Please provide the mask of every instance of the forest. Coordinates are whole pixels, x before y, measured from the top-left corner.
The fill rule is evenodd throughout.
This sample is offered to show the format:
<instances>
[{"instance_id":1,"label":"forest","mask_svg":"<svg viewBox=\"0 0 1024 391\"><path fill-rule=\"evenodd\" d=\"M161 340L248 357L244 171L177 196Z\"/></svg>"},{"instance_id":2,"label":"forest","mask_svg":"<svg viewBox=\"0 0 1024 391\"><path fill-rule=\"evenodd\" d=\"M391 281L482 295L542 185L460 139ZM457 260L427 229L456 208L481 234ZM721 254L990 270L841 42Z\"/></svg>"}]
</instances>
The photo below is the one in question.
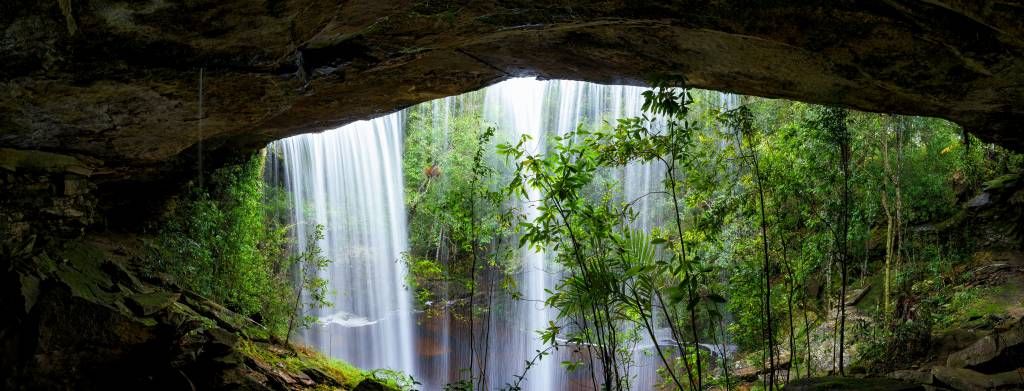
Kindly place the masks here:
<instances>
[{"instance_id":1,"label":"forest","mask_svg":"<svg viewBox=\"0 0 1024 391\"><path fill-rule=\"evenodd\" d=\"M652 80L651 88L516 79L479 91L429 102L389 116L325 133L278 141L241 164L224 168L179 202L153 245L163 261L151 264L187 286L268 327L280 340L294 340L373 372L397 388L463 390L644 389L775 389L825 377L841 383L943 367L955 344L943 341L970 330L1017 328L1024 297L1019 259L1022 230L1020 180L1023 156L977 139L946 120L885 114L686 88L683 79ZM1018 348L988 359L992 367L1011 366Z\"/></svg>"}]
</instances>

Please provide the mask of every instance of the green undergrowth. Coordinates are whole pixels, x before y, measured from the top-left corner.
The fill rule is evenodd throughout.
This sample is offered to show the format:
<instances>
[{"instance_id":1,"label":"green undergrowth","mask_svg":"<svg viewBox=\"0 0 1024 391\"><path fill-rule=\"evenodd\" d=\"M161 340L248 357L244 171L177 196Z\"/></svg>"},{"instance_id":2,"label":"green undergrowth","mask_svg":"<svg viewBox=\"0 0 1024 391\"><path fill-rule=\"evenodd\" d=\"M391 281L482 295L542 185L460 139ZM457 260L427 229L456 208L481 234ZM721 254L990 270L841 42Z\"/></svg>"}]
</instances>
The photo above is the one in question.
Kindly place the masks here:
<instances>
[{"instance_id":1,"label":"green undergrowth","mask_svg":"<svg viewBox=\"0 0 1024 391\"><path fill-rule=\"evenodd\" d=\"M305 372L311 369L319 370L340 381L348 389L354 388L362 381L368 378L373 378L371 374L342 361L329 358L311 349L303 347L295 347L294 352L283 347L242 339L238 346L239 351L253 359L259 360L272 367L282 368L293 373ZM327 387L327 385L320 385L319 387Z\"/></svg>"},{"instance_id":2,"label":"green undergrowth","mask_svg":"<svg viewBox=\"0 0 1024 391\"><path fill-rule=\"evenodd\" d=\"M980 327L1006 316L1008 309L1014 306L1021 307L1024 296L1024 288L1020 287L1018 283L1012 283L1004 285L992 286L959 287L948 294L948 302L943 306L944 314L939 320L937 326L943 329L947 328Z\"/></svg>"},{"instance_id":3,"label":"green undergrowth","mask_svg":"<svg viewBox=\"0 0 1024 391\"><path fill-rule=\"evenodd\" d=\"M312 371L318 371L340 382L343 389L353 389L363 381L370 380L382 384L385 390L399 390L412 389L407 376L398 372L387 370L364 370L356 367L346 362L328 357L311 348L292 344L289 349L278 345L251 341L242 339L238 346L239 351L252 359L260 361L272 367L279 368L292 373L308 373ZM335 390L330 384L322 383L314 387L315 390Z\"/></svg>"},{"instance_id":4,"label":"green undergrowth","mask_svg":"<svg viewBox=\"0 0 1024 391\"><path fill-rule=\"evenodd\" d=\"M22 291L26 311L30 311L40 295L40 286L47 285L66 288L70 297L96 305L92 308L118 314L110 317L120 323L99 323L96 329L87 329L88 334L108 336L117 342L146 340L151 344L167 343L182 344L176 348L204 353L198 355L184 354L191 359L181 369L191 375L199 368L208 368L210 361L229 364L239 371L261 373L269 378L293 379L304 374L315 382L302 388L320 390L353 389L360 383L368 379L384 385L386 390L399 390L405 375L387 371L364 371L342 361L329 358L313 349L285 345L266 327L189 289L177 289L173 281L165 281L158 278L141 278L135 274L142 258L137 255L144 252L142 241L131 237L93 237L86 240L74 241L36 256L31 264L19 264L19 273L25 282ZM158 330L176 329L172 338L160 339Z\"/></svg>"},{"instance_id":5,"label":"green undergrowth","mask_svg":"<svg viewBox=\"0 0 1024 391\"><path fill-rule=\"evenodd\" d=\"M266 326L272 334L284 338L295 310L294 271L301 260L302 249L295 249L290 227L281 216L286 216L288 202L281 189L266 184L263 179L264 155L256 154L241 162L218 169L202 181L191 183L180 196L170 202L160 226L154 227L158 234L148 245L151 249L146 273L169 275L180 285Z\"/></svg>"}]
</instances>

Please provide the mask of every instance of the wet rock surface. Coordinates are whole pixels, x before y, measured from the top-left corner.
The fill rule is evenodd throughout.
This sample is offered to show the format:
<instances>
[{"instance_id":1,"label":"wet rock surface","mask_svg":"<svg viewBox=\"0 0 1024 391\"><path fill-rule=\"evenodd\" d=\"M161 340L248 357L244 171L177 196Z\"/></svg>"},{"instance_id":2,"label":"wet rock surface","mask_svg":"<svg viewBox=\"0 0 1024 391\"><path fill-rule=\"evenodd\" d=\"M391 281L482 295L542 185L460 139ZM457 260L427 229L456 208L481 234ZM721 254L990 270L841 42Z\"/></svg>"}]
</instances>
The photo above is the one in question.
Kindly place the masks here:
<instances>
[{"instance_id":1,"label":"wet rock surface","mask_svg":"<svg viewBox=\"0 0 1024 391\"><path fill-rule=\"evenodd\" d=\"M1001 389L1014 390L1018 390L1024 387L1024 379L1019 371L1010 371L1002 373L992 374L984 374L968 369L939 366L932 369L934 382L930 385L961 391L976 391Z\"/></svg>"},{"instance_id":2,"label":"wet rock surface","mask_svg":"<svg viewBox=\"0 0 1024 391\"><path fill-rule=\"evenodd\" d=\"M1019 321L1001 330L997 330L966 348L950 355L947 359L946 365L953 368L963 368L990 374L1024 368L1024 321Z\"/></svg>"},{"instance_id":3,"label":"wet rock surface","mask_svg":"<svg viewBox=\"0 0 1024 391\"><path fill-rule=\"evenodd\" d=\"M923 386L894 379L880 378L825 377L795 380L786 385L782 390L791 391L814 391L837 390L863 390L886 391L907 391L926 390Z\"/></svg>"},{"instance_id":4,"label":"wet rock surface","mask_svg":"<svg viewBox=\"0 0 1024 391\"><path fill-rule=\"evenodd\" d=\"M938 389L948 389L965 391L1003 389L1024 389L1024 340L1020 331L1024 331L1024 322L1020 319L1013 319L1000 325L996 329L960 350L950 353L942 365L914 370L898 370L888 374L888 377Z\"/></svg>"},{"instance_id":5,"label":"wet rock surface","mask_svg":"<svg viewBox=\"0 0 1024 391\"><path fill-rule=\"evenodd\" d=\"M35 250L12 259L12 270L0 273L0 288L8 299L0 302L5 315L0 321L0 387L6 390L49 389L104 390L112 389L229 390L352 389L360 379L348 379L312 353L271 342L262 326L191 292L183 292L152 279L139 278L138 265L117 243L131 243L130 238L100 239L90 237L53 247ZM367 384L378 384L384 390L389 389L370 378Z\"/></svg>"},{"instance_id":6,"label":"wet rock surface","mask_svg":"<svg viewBox=\"0 0 1024 391\"><path fill-rule=\"evenodd\" d=\"M736 1L685 1L669 3L620 1L498 2L357 0L340 3L320 0L144 2L12 0L0 4L0 78L5 84L0 98L0 149L0 156L36 149L100 163L93 176L107 211L139 206L132 198L158 198L195 174L200 139L208 168L279 138L300 133L321 131L439 97L474 90L509 77L528 76L639 84L655 73L684 74L693 86L887 112L940 116L955 120L984 139L1019 149L1024 143L1017 125L1024 119L1024 34L1024 11L1008 3L988 1L865 4L856 2L755 3Z\"/></svg>"}]
</instances>

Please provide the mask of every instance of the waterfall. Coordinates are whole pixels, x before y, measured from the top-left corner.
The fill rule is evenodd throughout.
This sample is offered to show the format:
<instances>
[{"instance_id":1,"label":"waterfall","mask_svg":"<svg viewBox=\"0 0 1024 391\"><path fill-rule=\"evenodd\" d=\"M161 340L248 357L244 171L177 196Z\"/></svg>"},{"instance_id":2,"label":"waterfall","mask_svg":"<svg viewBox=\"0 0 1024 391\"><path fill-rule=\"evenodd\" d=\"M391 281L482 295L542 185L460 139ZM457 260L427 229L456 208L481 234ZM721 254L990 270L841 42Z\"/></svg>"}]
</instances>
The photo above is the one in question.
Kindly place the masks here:
<instances>
[{"instance_id":1,"label":"waterfall","mask_svg":"<svg viewBox=\"0 0 1024 391\"><path fill-rule=\"evenodd\" d=\"M516 139L525 134L533 139L524 146L531 153L542 154L551 150L545 143L551 135L565 136L580 125L592 131L606 124L614 126L618 119L641 115L643 87L610 86L574 81L539 81L531 79L513 79L487 88L484 105L485 119ZM540 305L546 298L545 290L554 289L560 275L556 265L551 262L552 255L525 248L521 255L522 273L518 281L523 298L511 319L520 335L500 340L504 357L489 358L500 370L494 373L518 373L527 359L543 347L535 331L546 328L549 321L556 320L553 311ZM655 164L635 162L616 170L614 176L620 181L624 203L636 200L633 207L638 216L632 224L637 228L649 229L662 223L654 209L657 197L648 195L662 187L663 168ZM545 358L529 370L524 390L544 390L577 388L587 382L572 382L569 375L559 368L558 362L575 359L564 349L557 354ZM633 385L636 390L653 389L658 379L657 370L659 366L651 356L651 344L648 340L635 349L634 358L637 372ZM536 205L532 202L524 202L527 219L536 215ZM538 200L541 195L535 188L528 193L529 200ZM492 322L492 334L497 333Z\"/></svg>"},{"instance_id":2,"label":"waterfall","mask_svg":"<svg viewBox=\"0 0 1024 391\"><path fill-rule=\"evenodd\" d=\"M321 351L362 368L391 368L407 372L422 382L425 390L441 389L447 383L466 378L471 350L465 317L448 310L455 300L445 287L431 306L442 306L436 311L414 313L410 293L404 288L405 266L399 259L408 248L408 230L403 196L402 151L407 114L425 119L442 143L440 153L446 153L458 115L471 113L497 129L499 139L515 141L528 134L527 150L534 154L548 153L551 136L564 136L581 125L590 130L615 125L618 119L641 115L644 87L610 86L574 81L540 81L532 79L512 79L484 89L482 94L439 99L370 121L362 121L320 134L298 136L276 142L270 147L282 157L283 180L291 196L299 248L303 248L313 224L323 224L328 229L320 245L334 262L322 277L329 279L334 306L314 314L321 318L320 325L302 334L303 340ZM476 318L476 342L491 348L477 350L476 371L486 367L486 389L500 389L524 371L526 361L545 348L537 333L557 318L554 310L545 307L546 290L554 289L563 275L550 250L523 248L513 277L520 297L506 294L497 287L484 319ZM663 191L664 168L658 163L631 162L622 167L608 168L608 174L620 183L618 201L631 204L635 217L630 226L645 231L665 225L668 200ZM533 364L521 385L528 391L590 389L589 370L567 373L558 363L581 359L566 348ZM632 390L657 389L661 362L653 355L653 341L644 336L633 349L633 366L630 370ZM540 191L533 189L515 204L528 219L536 218ZM661 345L675 345L663 320L655 317L656 335ZM439 240L435 259L447 265L448 245ZM735 105L733 96L719 96L719 104ZM444 189L447 179L443 174L434 185ZM443 227L432 235L444 238Z\"/></svg>"},{"instance_id":3,"label":"waterfall","mask_svg":"<svg viewBox=\"0 0 1024 391\"><path fill-rule=\"evenodd\" d=\"M399 259L408 246L401 163L404 115L400 112L368 121L359 121L331 131L297 136L276 142L271 148L278 151L284 161L284 181L291 196L298 249L306 248L307 237L315 224L325 225L324 237L319 244L332 263L321 275L329 282L330 298L334 305L319 312L320 323L302 334L303 341L330 355L347 361L361 368L388 368L416 374L413 332L414 326L410 295L404 287L405 267Z\"/></svg>"},{"instance_id":4,"label":"waterfall","mask_svg":"<svg viewBox=\"0 0 1024 391\"><path fill-rule=\"evenodd\" d=\"M521 250L522 274L520 280L520 290L523 296L514 306L519 318L510 325L503 325L499 318L488 322L491 340L503 347L497 356L488 357L491 373L510 375L522 373L526 361L545 348L536 332L546 328L553 317L544 305L546 297L545 290L554 286L548 275L548 269L544 251L525 247ZM544 99L547 85L531 79L513 79L488 88L484 102L484 119L497 125L499 131L511 133L516 141L522 134L531 137L523 147L531 153L542 153L542 140ZM558 364L549 357L535 364L528 373L524 388L530 390L550 390L557 389L553 379ZM526 217L531 220L538 215L536 202L542 197L537 189L529 189L527 197L522 203ZM491 382L492 386L512 380L499 378ZM511 332L501 332L502 328L510 328ZM513 355L508 357L510 347Z\"/></svg>"}]
</instances>

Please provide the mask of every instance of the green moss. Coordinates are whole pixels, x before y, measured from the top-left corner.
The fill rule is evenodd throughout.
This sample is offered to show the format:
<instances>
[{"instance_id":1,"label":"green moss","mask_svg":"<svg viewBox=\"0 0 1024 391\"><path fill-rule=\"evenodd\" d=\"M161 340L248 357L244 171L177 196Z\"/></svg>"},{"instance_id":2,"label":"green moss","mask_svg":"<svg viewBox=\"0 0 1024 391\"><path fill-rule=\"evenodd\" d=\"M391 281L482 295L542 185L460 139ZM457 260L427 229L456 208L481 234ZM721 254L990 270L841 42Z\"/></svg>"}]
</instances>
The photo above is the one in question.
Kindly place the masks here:
<instances>
[{"instance_id":1,"label":"green moss","mask_svg":"<svg viewBox=\"0 0 1024 391\"><path fill-rule=\"evenodd\" d=\"M878 272L858 281L852 289L862 289L869 286L869 290L861 300L856 303L855 307L862 311L869 312L881 307L885 289L884 284L884 264L878 264ZM896 271L894 267L890 278L891 300L896 294L895 290L897 286L896 278Z\"/></svg>"},{"instance_id":2,"label":"green moss","mask_svg":"<svg viewBox=\"0 0 1024 391\"><path fill-rule=\"evenodd\" d=\"M140 293L129 296L128 301L129 306L139 314L145 316L151 315L169 306L178 300L181 294L162 291L157 291L150 293Z\"/></svg>"},{"instance_id":3,"label":"green moss","mask_svg":"<svg viewBox=\"0 0 1024 391\"><path fill-rule=\"evenodd\" d=\"M984 190L992 190L1001 189L1013 184L1017 182L1020 178L1020 174L1014 173L1000 176L984 183Z\"/></svg>"},{"instance_id":4,"label":"green moss","mask_svg":"<svg viewBox=\"0 0 1024 391\"><path fill-rule=\"evenodd\" d=\"M940 317L939 322L940 327L961 327L969 326L980 327L995 319L1005 316L1011 307L1024 305L1024 288L1013 283L991 287L972 287L959 289L951 293L944 309L948 311L944 316Z\"/></svg>"},{"instance_id":5,"label":"green moss","mask_svg":"<svg viewBox=\"0 0 1024 391\"><path fill-rule=\"evenodd\" d=\"M47 152L31 150L21 150L5 148L0 148L0 168L6 169L12 171L17 171L23 169L36 171L53 172L71 172L87 176L92 173L92 169L75 157Z\"/></svg>"},{"instance_id":6,"label":"green moss","mask_svg":"<svg viewBox=\"0 0 1024 391\"><path fill-rule=\"evenodd\" d=\"M99 249L81 242L71 242L58 255L59 260L55 273L59 280L69 288L74 296L115 309L121 309L123 305L118 305L119 294L112 293L114 284L109 275L102 270L101 266L106 261L104 253Z\"/></svg>"},{"instance_id":7,"label":"green moss","mask_svg":"<svg viewBox=\"0 0 1024 391\"><path fill-rule=\"evenodd\" d=\"M280 347L271 347L272 345L256 343L245 339L239 341L238 350L247 356L260 361L273 367L279 367L294 373L302 372L307 369L316 369L328 375L337 380L348 389L354 388L359 382L372 377L372 375L340 360L331 359L319 353L309 349L299 347L292 351L288 351ZM328 385L320 384L318 389L331 389Z\"/></svg>"},{"instance_id":8,"label":"green moss","mask_svg":"<svg viewBox=\"0 0 1024 391\"><path fill-rule=\"evenodd\" d=\"M824 377L820 378L801 379L794 381L786 386L783 390L894 390L915 390L920 388L920 386L907 383L892 379L884 378L865 378L843 377Z\"/></svg>"}]
</instances>

